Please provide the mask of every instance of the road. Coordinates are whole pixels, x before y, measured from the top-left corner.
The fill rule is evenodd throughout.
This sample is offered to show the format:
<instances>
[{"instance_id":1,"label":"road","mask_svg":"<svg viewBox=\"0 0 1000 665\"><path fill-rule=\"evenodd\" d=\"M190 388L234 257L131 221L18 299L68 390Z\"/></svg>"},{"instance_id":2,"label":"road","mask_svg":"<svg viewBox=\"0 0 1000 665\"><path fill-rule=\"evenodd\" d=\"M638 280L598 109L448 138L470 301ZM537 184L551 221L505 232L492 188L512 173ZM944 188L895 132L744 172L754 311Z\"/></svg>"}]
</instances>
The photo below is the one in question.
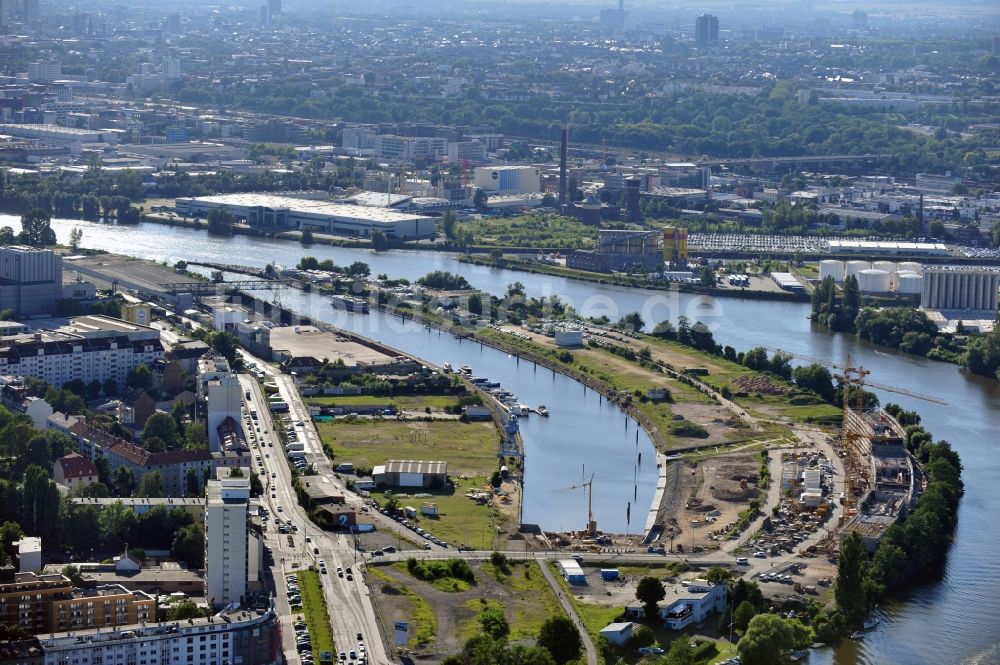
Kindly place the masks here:
<instances>
[{"instance_id":1,"label":"road","mask_svg":"<svg viewBox=\"0 0 1000 665\"><path fill-rule=\"evenodd\" d=\"M548 565L542 564L540 567L544 576L555 594L556 594L560 604L567 615L573 622L580 634L586 655L586 659L587 665L598 665L597 651L590 635L569 599L562 593L562 589L550 570Z\"/></svg>"},{"instance_id":2,"label":"road","mask_svg":"<svg viewBox=\"0 0 1000 665\"><path fill-rule=\"evenodd\" d=\"M255 378L244 374L239 377L244 392L249 391L251 395L250 405L258 414L257 424L252 426L252 445L258 472L263 477L265 492L263 500L273 519L266 535L274 557L274 575L279 606L283 610L288 607L284 577L324 560L329 573L319 575L326 600L337 651L356 650L358 633L363 634L370 663L381 664L391 662L382 639L368 590L361 574L339 577L336 572L340 568L358 573L359 558L351 537L324 531L312 523L298 502L293 488L290 469L282 450L265 398ZM278 520L291 521L297 528L297 532L286 536L277 532ZM283 633L290 634L291 616L282 611ZM310 461L323 454L321 446L316 446L308 456ZM298 662L297 654L286 648L288 662Z\"/></svg>"}]
</instances>

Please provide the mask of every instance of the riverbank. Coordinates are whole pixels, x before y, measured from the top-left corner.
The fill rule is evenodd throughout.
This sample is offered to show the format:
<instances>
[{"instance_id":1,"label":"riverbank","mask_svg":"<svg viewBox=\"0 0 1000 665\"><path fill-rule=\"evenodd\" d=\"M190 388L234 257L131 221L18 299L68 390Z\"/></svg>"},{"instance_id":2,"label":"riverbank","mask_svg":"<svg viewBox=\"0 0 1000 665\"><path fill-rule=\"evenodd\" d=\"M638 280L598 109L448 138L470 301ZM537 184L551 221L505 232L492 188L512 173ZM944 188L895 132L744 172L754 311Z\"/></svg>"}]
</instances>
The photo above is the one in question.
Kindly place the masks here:
<instances>
[{"instance_id":1,"label":"riverbank","mask_svg":"<svg viewBox=\"0 0 1000 665\"><path fill-rule=\"evenodd\" d=\"M461 255L455 260L474 265L569 278L581 281L640 289L660 291L670 291L707 296L788 302L810 302L809 294L777 291L766 291L743 289L739 290L708 287L695 284L657 280L651 280L640 277L588 272L539 262L529 262L512 259L503 259L499 261L475 257L468 255Z\"/></svg>"}]
</instances>

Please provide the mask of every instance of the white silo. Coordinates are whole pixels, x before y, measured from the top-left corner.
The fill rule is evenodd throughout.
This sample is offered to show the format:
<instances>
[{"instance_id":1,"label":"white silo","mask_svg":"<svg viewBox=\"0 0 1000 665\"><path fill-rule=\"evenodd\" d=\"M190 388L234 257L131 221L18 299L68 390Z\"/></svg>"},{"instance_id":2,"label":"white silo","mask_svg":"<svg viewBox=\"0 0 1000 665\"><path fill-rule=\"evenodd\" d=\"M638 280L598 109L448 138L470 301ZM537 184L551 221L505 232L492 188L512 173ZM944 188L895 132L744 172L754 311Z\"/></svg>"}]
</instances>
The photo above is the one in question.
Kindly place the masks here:
<instances>
[{"instance_id":1,"label":"white silo","mask_svg":"<svg viewBox=\"0 0 1000 665\"><path fill-rule=\"evenodd\" d=\"M890 261L880 260L873 263L872 268L885 271L891 274L897 272L897 263Z\"/></svg>"},{"instance_id":2,"label":"white silo","mask_svg":"<svg viewBox=\"0 0 1000 665\"><path fill-rule=\"evenodd\" d=\"M859 286L861 293L886 293L890 291L890 277L889 273L883 270L873 269L867 269L861 271L858 275Z\"/></svg>"},{"instance_id":3,"label":"white silo","mask_svg":"<svg viewBox=\"0 0 1000 665\"><path fill-rule=\"evenodd\" d=\"M872 267L870 263L866 261L856 260L851 260L846 263L846 277L853 276L858 277L859 273Z\"/></svg>"},{"instance_id":4,"label":"white silo","mask_svg":"<svg viewBox=\"0 0 1000 665\"><path fill-rule=\"evenodd\" d=\"M828 259L820 261L819 270L819 276L821 280L831 276L836 282L842 282L845 278L845 271L846 267L844 261Z\"/></svg>"},{"instance_id":5,"label":"white silo","mask_svg":"<svg viewBox=\"0 0 1000 665\"><path fill-rule=\"evenodd\" d=\"M898 272L912 272L918 274L922 274L923 270L923 265L917 262L907 261L898 263Z\"/></svg>"},{"instance_id":6,"label":"white silo","mask_svg":"<svg viewBox=\"0 0 1000 665\"><path fill-rule=\"evenodd\" d=\"M904 272L898 274L897 283L897 292L901 295L918 296L922 293L923 285L923 276L912 272Z\"/></svg>"}]
</instances>

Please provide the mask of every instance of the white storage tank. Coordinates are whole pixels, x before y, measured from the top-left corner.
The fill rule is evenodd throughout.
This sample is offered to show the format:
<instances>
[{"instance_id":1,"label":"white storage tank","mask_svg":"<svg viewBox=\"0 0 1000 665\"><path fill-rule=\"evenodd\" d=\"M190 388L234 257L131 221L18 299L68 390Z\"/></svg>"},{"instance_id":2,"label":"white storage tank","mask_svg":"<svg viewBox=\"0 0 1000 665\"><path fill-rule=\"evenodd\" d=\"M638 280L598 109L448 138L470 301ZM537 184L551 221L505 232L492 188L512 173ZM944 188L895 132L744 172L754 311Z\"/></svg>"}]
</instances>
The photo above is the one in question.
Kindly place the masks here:
<instances>
[{"instance_id":1,"label":"white storage tank","mask_svg":"<svg viewBox=\"0 0 1000 665\"><path fill-rule=\"evenodd\" d=\"M899 273L897 280L897 292L902 295L921 295L923 287L923 276L919 274L909 272Z\"/></svg>"},{"instance_id":2,"label":"white storage tank","mask_svg":"<svg viewBox=\"0 0 1000 665\"><path fill-rule=\"evenodd\" d=\"M880 260L873 263L872 268L885 271L891 274L897 272L897 266L896 262Z\"/></svg>"},{"instance_id":3,"label":"white storage tank","mask_svg":"<svg viewBox=\"0 0 1000 665\"><path fill-rule=\"evenodd\" d=\"M862 293L886 293L890 291L890 275L887 271L874 269L867 269L861 271L858 275L859 288Z\"/></svg>"},{"instance_id":4,"label":"white storage tank","mask_svg":"<svg viewBox=\"0 0 1000 665\"><path fill-rule=\"evenodd\" d=\"M861 272L872 268L870 262L858 260L851 260L846 263L846 277L853 276L857 277Z\"/></svg>"},{"instance_id":5,"label":"white storage tank","mask_svg":"<svg viewBox=\"0 0 1000 665\"><path fill-rule=\"evenodd\" d=\"M907 261L898 263L898 272L912 272L918 274L922 274L923 270L923 265L917 262Z\"/></svg>"},{"instance_id":6,"label":"white storage tank","mask_svg":"<svg viewBox=\"0 0 1000 665\"><path fill-rule=\"evenodd\" d=\"M836 282L842 282L845 278L845 271L846 267L844 261L828 259L820 261L819 268L819 276L821 280L831 276Z\"/></svg>"}]
</instances>

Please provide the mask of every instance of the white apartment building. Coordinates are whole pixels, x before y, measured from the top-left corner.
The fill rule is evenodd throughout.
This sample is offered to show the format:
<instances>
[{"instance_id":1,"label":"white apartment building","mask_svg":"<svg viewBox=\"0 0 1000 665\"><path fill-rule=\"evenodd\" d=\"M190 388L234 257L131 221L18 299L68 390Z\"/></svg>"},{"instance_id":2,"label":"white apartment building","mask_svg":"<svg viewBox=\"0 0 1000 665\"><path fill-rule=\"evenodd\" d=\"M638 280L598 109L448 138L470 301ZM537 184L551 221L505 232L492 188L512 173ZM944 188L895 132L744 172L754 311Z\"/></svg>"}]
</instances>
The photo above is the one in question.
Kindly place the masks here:
<instances>
[{"instance_id":1,"label":"white apartment building","mask_svg":"<svg viewBox=\"0 0 1000 665\"><path fill-rule=\"evenodd\" d=\"M119 385L124 385L129 371L141 364L149 366L164 356L159 330L104 316L82 316L71 318L68 325L51 330L39 331L0 339L0 375L7 375L42 378L51 385L60 386L74 379L81 379L85 384L95 380L102 382L112 377Z\"/></svg>"},{"instance_id":2,"label":"white apartment building","mask_svg":"<svg viewBox=\"0 0 1000 665\"><path fill-rule=\"evenodd\" d=\"M250 469L242 469L243 476L231 476L231 469L219 468L216 479L208 481L206 489L206 504L204 529L206 538L205 559L205 597L211 606L216 607L242 602L247 594L248 564L248 510L250 494Z\"/></svg>"},{"instance_id":3,"label":"white apartment building","mask_svg":"<svg viewBox=\"0 0 1000 665\"><path fill-rule=\"evenodd\" d=\"M44 665L219 665L226 663L249 665L270 665L283 662L277 618L272 607L266 610L233 610L209 618L73 631L39 636Z\"/></svg>"},{"instance_id":4,"label":"white apartment building","mask_svg":"<svg viewBox=\"0 0 1000 665\"><path fill-rule=\"evenodd\" d=\"M452 142L448 143L447 155L449 163L454 164L463 164L464 162L481 163L486 161L487 152L484 144L477 140L473 141L468 141Z\"/></svg>"}]
</instances>

